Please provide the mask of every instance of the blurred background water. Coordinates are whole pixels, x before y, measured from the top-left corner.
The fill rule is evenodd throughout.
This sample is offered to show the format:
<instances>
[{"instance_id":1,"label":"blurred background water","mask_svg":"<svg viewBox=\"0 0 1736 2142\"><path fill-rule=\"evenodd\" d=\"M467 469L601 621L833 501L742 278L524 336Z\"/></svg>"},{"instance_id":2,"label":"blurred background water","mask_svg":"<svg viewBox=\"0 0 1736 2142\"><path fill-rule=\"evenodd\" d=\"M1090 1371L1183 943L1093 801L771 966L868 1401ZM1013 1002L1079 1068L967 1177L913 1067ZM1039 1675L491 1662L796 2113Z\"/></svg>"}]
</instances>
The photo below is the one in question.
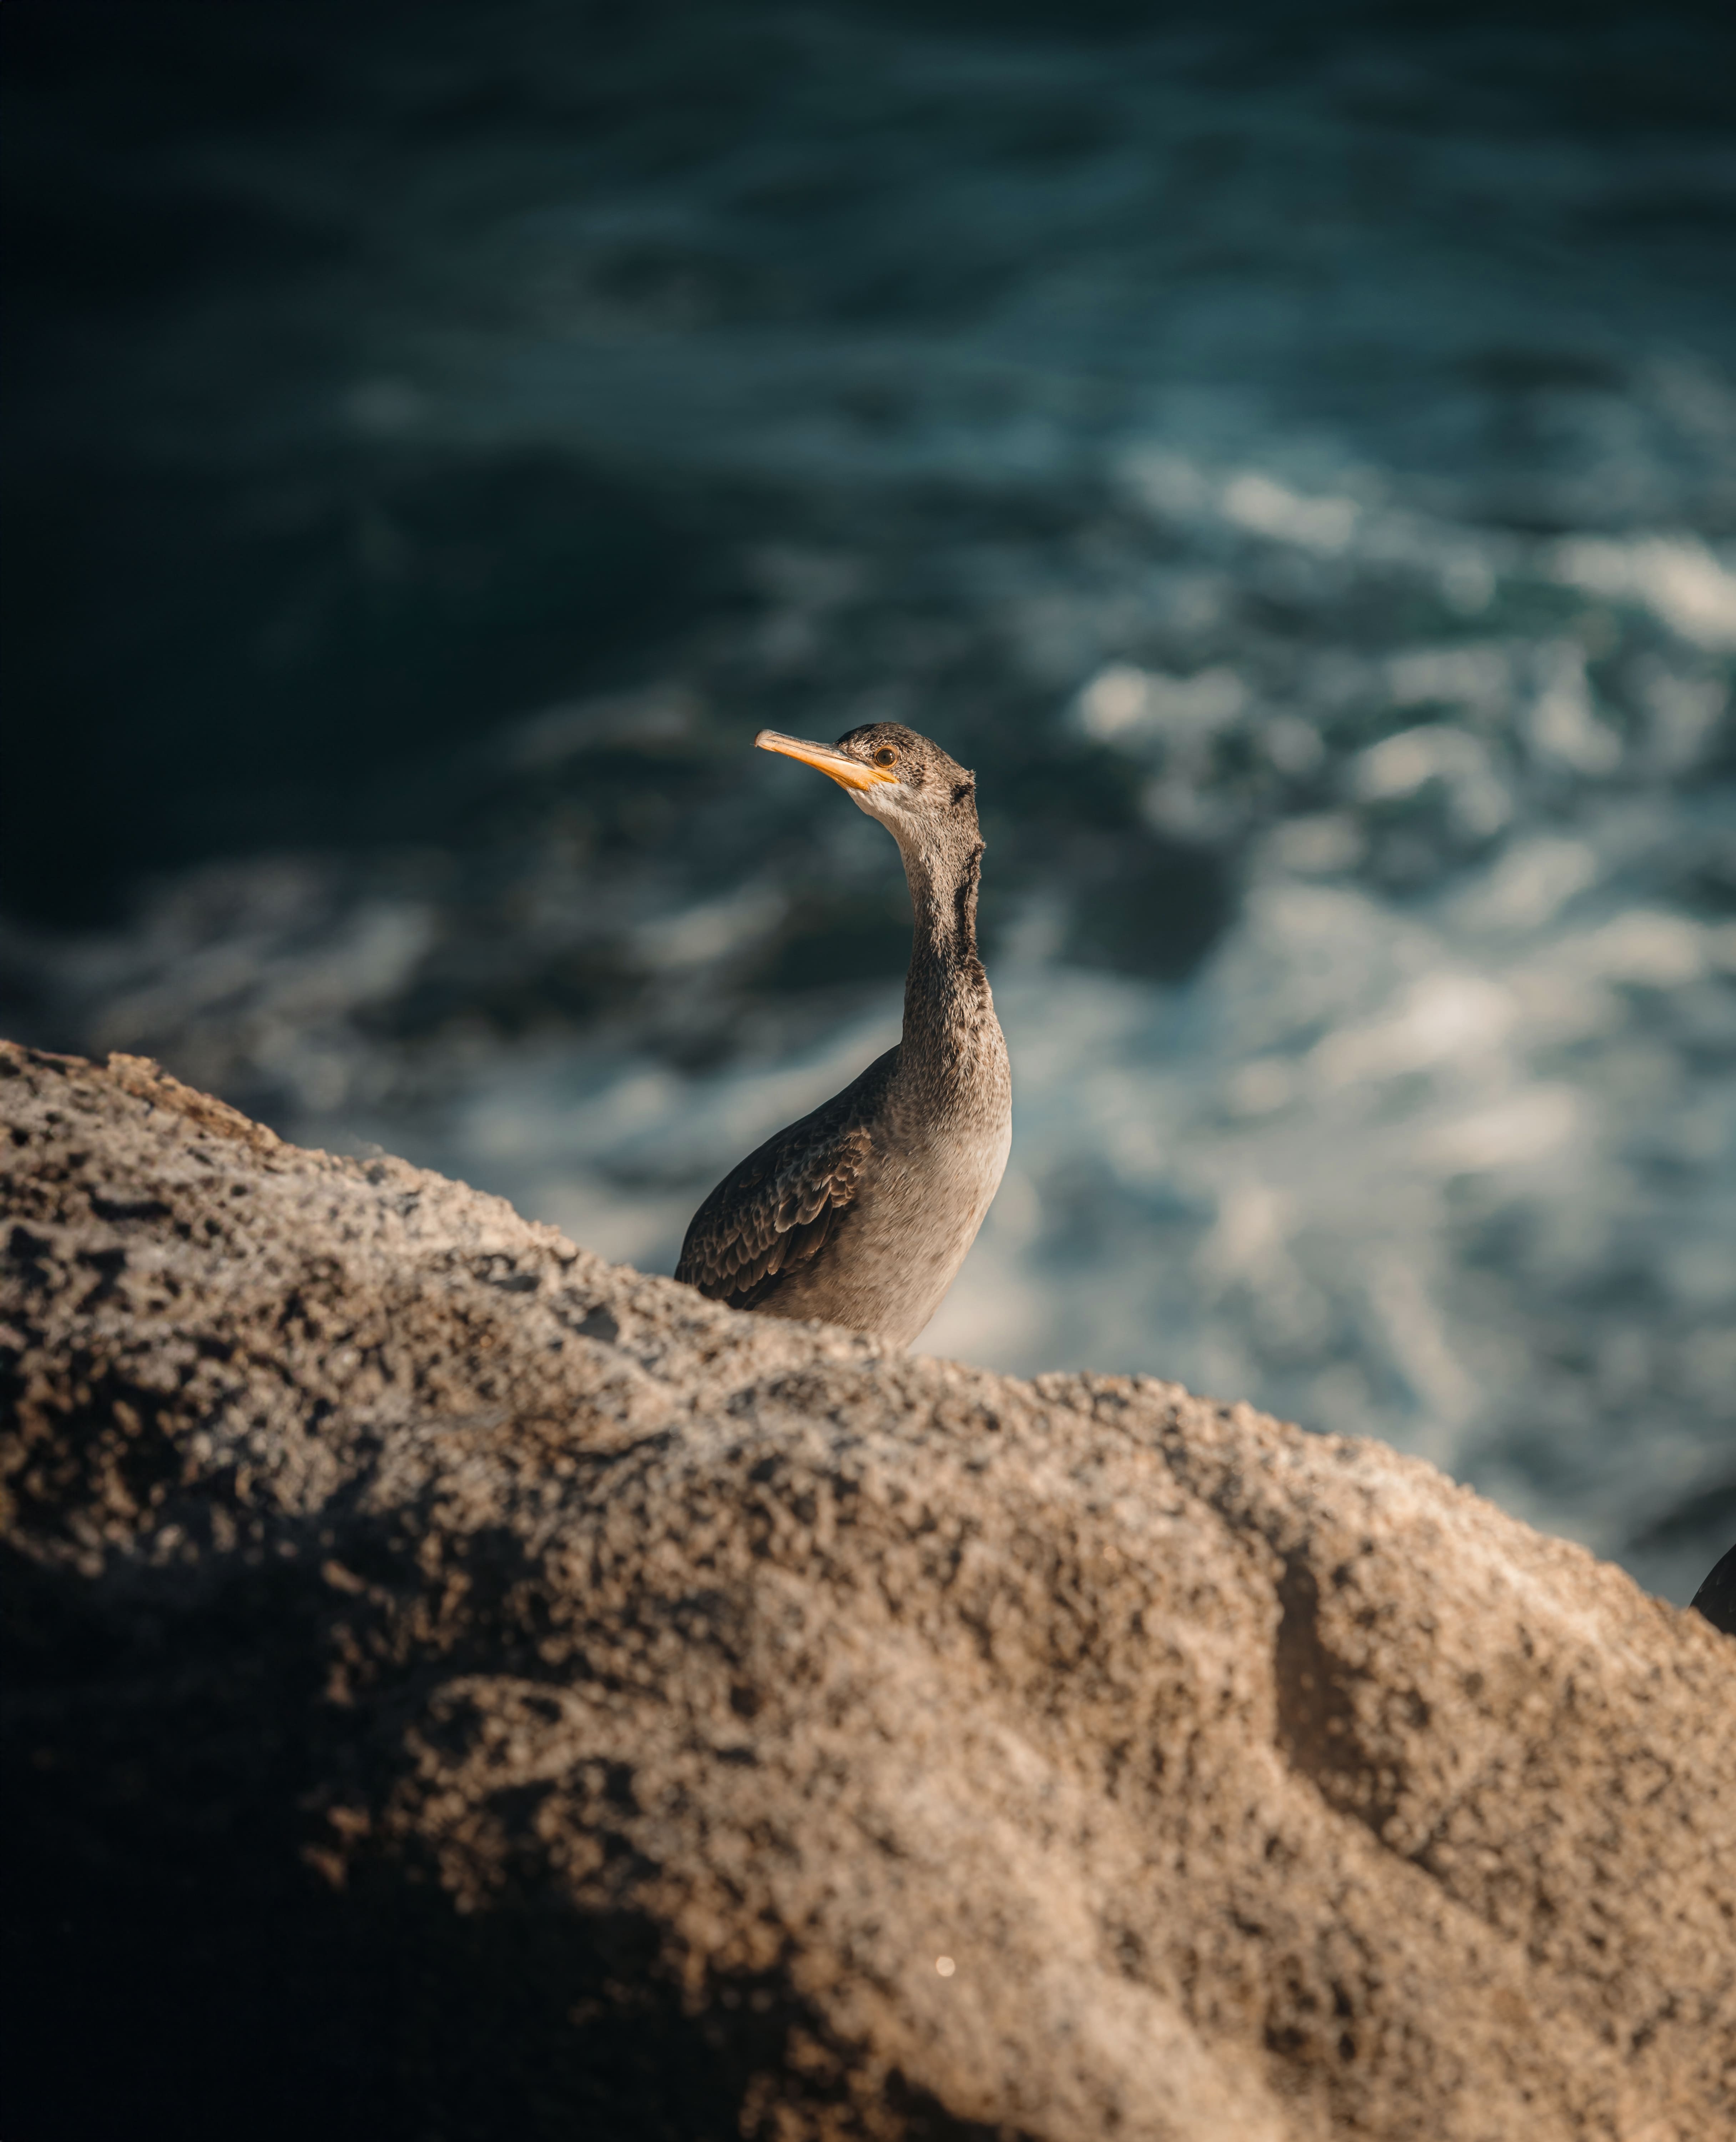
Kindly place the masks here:
<instances>
[{"instance_id":1,"label":"blurred background water","mask_svg":"<svg viewBox=\"0 0 1736 2142\"><path fill-rule=\"evenodd\" d=\"M6 9L5 764L0 1026L51 1047L143 1051L308 1143L390 1149L500 1192L608 1256L669 1270L693 1205L727 1165L895 1037L909 916L892 845L823 782L747 748L761 723L828 738L869 718L906 720L978 768L987 837L984 940L1017 1078L1013 1160L984 1237L924 1345L1004 1368L1147 1370L1324 1428L1386 1436L1683 1599L1736 1532L1736 37L1725 9L967 5L98 7L17 0Z\"/></svg>"}]
</instances>

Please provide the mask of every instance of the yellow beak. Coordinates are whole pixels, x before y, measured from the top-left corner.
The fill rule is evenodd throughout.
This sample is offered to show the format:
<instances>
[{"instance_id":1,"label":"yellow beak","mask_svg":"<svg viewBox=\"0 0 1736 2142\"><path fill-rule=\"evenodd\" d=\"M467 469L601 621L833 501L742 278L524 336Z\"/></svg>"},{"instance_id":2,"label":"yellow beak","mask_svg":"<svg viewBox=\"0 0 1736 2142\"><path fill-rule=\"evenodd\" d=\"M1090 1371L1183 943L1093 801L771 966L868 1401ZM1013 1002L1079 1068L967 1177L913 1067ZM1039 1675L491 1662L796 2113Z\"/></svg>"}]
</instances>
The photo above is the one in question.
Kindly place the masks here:
<instances>
[{"instance_id":1,"label":"yellow beak","mask_svg":"<svg viewBox=\"0 0 1736 2142\"><path fill-rule=\"evenodd\" d=\"M828 745L790 737L766 728L756 734L755 747L786 755L816 767L846 789L864 790L898 780L895 772L869 765Z\"/></svg>"}]
</instances>

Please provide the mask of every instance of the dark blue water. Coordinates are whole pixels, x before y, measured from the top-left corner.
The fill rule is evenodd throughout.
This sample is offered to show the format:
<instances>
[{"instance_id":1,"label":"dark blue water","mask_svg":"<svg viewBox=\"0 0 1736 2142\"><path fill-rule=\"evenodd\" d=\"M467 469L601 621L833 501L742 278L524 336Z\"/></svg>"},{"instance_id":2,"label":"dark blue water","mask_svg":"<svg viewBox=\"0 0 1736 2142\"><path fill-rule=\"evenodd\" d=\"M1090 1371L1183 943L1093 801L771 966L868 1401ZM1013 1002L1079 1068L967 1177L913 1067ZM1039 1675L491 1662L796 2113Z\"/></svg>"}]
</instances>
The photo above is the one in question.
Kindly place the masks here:
<instances>
[{"instance_id":1,"label":"dark blue water","mask_svg":"<svg viewBox=\"0 0 1736 2142\"><path fill-rule=\"evenodd\" d=\"M1714 11L752 9L90 10L8 9L5 991L11 1029L64 1046L143 1049L311 1143L385 1145L504 1192L604 1251L667 1269L696 1197L741 1150L849 1075L895 1031L907 916L890 844L822 786L747 748L759 724L827 737L876 715L910 721L977 767L989 838L984 925L1018 1093L1013 1168L978 1251L925 1343L1002 1366L1145 1368L1322 1426L1388 1436L1684 1597L1736 1528L1736 222L1735 38Z\"/></svg>"}]
</instances>

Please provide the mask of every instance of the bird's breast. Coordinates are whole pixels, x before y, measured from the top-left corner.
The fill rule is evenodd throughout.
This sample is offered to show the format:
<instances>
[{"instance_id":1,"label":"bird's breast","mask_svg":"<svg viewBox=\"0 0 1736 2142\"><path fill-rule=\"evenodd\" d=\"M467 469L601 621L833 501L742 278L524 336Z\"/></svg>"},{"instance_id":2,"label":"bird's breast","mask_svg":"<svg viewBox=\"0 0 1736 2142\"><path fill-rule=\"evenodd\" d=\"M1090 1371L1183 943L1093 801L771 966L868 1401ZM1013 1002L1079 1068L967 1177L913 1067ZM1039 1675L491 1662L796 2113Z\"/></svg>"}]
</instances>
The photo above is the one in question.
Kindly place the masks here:
<instances>
[{"instance_id":1,"label":"bird's breast","mask_svg":"<svg viewBox=\"0 0 1736 2142\"><path fill-rule=\"evenodd\" d=\"M901 1345L913 1340L933 1315L968 1253L994 1199L1006 1166L1010 1143L1010 1088L1004 1073L967 1108L927 1115L919 1128L905 1128L896 1109L890 1110L849 1224L840 1234L836 1279L849 1292L849 1314L840 1320L879 1331Z\"/></svg>"}]
</instances>

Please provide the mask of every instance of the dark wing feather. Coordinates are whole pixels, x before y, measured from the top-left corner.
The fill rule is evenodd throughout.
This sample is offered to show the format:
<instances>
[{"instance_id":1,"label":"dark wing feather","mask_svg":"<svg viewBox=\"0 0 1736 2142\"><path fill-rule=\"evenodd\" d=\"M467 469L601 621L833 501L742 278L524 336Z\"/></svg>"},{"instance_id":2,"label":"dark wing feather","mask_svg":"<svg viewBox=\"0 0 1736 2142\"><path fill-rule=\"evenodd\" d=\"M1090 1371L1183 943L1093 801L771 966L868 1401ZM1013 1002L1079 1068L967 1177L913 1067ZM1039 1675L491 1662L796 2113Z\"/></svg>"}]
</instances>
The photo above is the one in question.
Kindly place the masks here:
<instances>
[{"instance_id":1,"label":"dark wing feather","mask_svg":"<svg viewBox=\"0 0 1736 2142\"><path fill-rule=\"evenodd\" d=\"M818 1257L856 1195L872 1147L871 1125L900 1056L896 1047L867 1068L851 1085L802 1119L777 1133L737 1165L706 1198L689 1226L675 1277L740 1310L759 1307L791 1274Z\"/></svg>"}]
</instances>

